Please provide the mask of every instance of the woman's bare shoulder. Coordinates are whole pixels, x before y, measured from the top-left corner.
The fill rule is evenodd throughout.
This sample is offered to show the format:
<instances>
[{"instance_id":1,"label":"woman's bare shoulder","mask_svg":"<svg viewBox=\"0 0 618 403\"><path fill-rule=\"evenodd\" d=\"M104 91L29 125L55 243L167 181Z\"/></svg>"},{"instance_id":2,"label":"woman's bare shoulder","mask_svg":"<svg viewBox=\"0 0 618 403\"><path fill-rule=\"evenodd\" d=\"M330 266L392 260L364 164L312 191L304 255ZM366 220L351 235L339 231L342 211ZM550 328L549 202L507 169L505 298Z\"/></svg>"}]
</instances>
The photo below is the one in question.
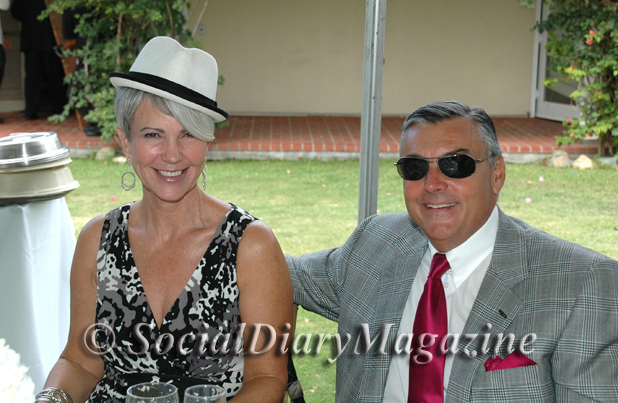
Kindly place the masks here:
<instances>
[{"instance_id":1,"label":"woman's bare shoulder","mask_svg":"<svg viewBox=\"0 0 618 403\"><path fill-rule=\"evenodd\" d=\"M78 239L78 246L80 243L90 243L94 242L97 247L99 245L103 228L104 223L108 216L113 215L114 212L118 212L125 209L121 207L117 208L119 209L113 210L105 214L102 214L93 218L85 224L80 233Z\"/></svg>"},{"instance_id":2,"label":"woman's bare shoulder","mask_svg":"<svg viewBox=\"0 0 618 403\"><path fill-rule=\"evenodd\" d=\"M78 240L78 245L87 243L88 244L95 241L98 246L106 216L105 214L96 217L90 220L82 229L79 235Z\"/></svg>"},{"instance_id":3,"label":"woman's bare shoulder","mask_svg":"<svg viewBox=\"0 0 618 403\"><path fill-rule=\"evenodd\" d=\"M268 225L261 221L256 220L248 224L240 240L238 251L238 265L239 285L245 279L256 280L262 276L259 282L263 282L268 277L276 281L282 275L289 278L289 273L282 250L275 235Z\"/></svg>"},{"instance_id":4,"label":"woman's bare shoulder","mask_svg":"<svg viewBox=\"0 0 618 403\"><path fill-rule=\"evenodd\" d=\"M270 227L262 221L256 219L247 225L242 236L240 245L245 249L254 250L254 252L258 252L264 249L271 249L269 248L281 249L275 235Z\"/></svg>"}]
</instances>

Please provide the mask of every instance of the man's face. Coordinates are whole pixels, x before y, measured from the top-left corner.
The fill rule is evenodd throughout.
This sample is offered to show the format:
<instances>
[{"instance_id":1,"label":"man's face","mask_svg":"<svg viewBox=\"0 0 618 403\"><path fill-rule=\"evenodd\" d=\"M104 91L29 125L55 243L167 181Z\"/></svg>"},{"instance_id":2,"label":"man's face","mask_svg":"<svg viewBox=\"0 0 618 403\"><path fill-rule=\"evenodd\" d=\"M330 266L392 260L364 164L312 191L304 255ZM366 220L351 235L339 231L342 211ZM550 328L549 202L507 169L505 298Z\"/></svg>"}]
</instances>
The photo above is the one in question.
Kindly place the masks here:
<instances>
[{"instance_id":1,"label":"man's face","mask_svg":"<svg viewBox=\"0 0 618 403\"><path fill-rule=\"evenodd\" d=\"M450 179L441 172L437 163L430 163L428 175L417 181L403 181L404 196L408 212L413 220L423 231L433 246L441 252L447 252L462 244L484 224L492 212L505 179L505 167L503 157L498 157L492 168L488 160L477 163L475 173L470 177L459 179ZM456 118L436 124L421 124L412 126L404 135L400 155L432 158L458 154L467 154L476 159L485 158L488 153L483 141L479 136L476 122L468 118Z\"/></svg>"}]
</instances>

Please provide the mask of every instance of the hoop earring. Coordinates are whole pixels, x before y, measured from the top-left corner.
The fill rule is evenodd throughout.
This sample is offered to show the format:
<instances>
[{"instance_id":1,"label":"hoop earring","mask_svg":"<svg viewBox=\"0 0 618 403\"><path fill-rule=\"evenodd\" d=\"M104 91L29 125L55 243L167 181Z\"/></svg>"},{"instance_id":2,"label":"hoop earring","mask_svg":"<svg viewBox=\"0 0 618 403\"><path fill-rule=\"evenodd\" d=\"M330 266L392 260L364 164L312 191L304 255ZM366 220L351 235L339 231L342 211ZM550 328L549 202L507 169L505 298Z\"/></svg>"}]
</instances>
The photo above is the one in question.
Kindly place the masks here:
<instances>
[{"instance_id":1,"label":"hoop earring","mask_svg":"<svg viewBox=\"0 0 618 403\"><path fill-rule=\"evenodd\" d=\"M131 165L130 160L131 159L127 158L127 171L122 175L121 182L121 187L126 191L128 191L135 187L136 183L136 175L132 172L130 171ZM125 177L128 173L132 178L132 183L128 184L125 183Z\"/></svg>"},{"instance_id":2,"label":"hoop earring","mask_svg":"<svg viewBox=\"0 0 618 403\"><path fill-rule=\"evenodd\" d=\"M208 171L208 169L206 165L202 173L202 187L204 191L206 187L206 174Z\"/></svg>"}]
</instances>

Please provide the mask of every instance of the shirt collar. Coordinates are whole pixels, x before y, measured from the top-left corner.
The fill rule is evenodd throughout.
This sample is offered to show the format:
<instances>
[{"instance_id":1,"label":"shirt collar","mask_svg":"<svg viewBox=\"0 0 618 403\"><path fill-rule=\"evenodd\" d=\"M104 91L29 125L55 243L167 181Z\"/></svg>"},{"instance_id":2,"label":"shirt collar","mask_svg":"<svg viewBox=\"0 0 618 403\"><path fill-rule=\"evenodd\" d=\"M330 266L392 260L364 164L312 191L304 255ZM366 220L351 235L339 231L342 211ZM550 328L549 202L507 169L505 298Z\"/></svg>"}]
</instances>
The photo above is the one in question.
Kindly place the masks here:
<instances>
[{"instance_id":1,"label":"shirt collar","mask_svg":"<svg viewBox=\"0 0 618 403\"><path fill-rule=\"evenodd\" d=\"M445 253L450 266L454 281L457 287L467 279L470 275L493 251L497 234L499 219L498 209L496 204L490 216L483 226L462 244L448 252ZM439 252L429 241L429 250L432 259L435 254Z\"/></svg>"}]
</instances>

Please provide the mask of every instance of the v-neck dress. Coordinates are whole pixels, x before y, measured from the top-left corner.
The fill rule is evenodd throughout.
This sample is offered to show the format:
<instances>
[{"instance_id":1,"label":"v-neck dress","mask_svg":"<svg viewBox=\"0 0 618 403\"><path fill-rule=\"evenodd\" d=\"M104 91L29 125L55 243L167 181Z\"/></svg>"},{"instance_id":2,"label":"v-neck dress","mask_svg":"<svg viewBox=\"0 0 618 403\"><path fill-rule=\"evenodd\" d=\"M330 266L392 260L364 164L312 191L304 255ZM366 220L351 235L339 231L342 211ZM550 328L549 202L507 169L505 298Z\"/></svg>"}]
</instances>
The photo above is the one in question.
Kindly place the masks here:
<instances>
[{"instance_id":1,"label":"v-neck dress","mask_svg":"<svg viewBox=\"0 0 618 403\"><path fill-rule=\"evenodd\" d=\"M192 276L159 327L149 305L135 263L128 239L128 228L130 205L125 205L108 213L105 218L97 258L97 291L96 322L83 339L92 351L97 347L104 360L105 376L96 386L90 398L90 403L109 402L125 403L126 388L134 384L153 381L170 382L179 388L180 397L186 387L195 384L214 384L224 387L229 398L235 395L242 385L243 377L242 333L243 329L239 311L239 293L236 277L236 258L238 245L244 230L255 218L245 211L233 205L219 225L212 240Z\"/></svg>"}]
</instances>

